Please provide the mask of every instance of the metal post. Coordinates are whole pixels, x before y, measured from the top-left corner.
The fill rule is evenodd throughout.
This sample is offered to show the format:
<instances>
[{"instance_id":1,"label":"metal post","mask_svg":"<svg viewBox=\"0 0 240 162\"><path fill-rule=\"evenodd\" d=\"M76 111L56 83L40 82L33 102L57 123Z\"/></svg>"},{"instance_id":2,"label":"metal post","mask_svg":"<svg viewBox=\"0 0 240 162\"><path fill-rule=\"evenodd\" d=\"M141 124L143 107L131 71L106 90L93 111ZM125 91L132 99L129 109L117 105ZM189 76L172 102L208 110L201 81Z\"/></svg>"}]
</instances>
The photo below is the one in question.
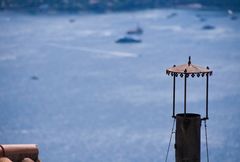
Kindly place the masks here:
<instances>
[{"instance_id":1,"label":"metal post","mask_svg":"<svg viewBox=\"0 0 240 162\"><path fill-rule=\"evenodd\" d=\"M186 99L187 95L186 97L187 85L187 75L185 72L184 79L184 115L186 115Z\"/></svg>"},{"instance_id":2,"label":"metal post","mask_svg":"<svg viewBox=\"0 0 240 162\"><path fill-rule=\"evenodd\" d=\"M209 78L209 74L206 74L206 119L208 119L208 86Z\"/></svg>"},{"instance_id":3,"label":"metal post","mask_svg":"<svg viewBox=\"0 0 240 162\"><path fill-rule=\"evenodd\" d=\"M176 77L174 73L173 82L173 116L171 117L175 118L175 89Z\"/></svg>"}]
</instances>

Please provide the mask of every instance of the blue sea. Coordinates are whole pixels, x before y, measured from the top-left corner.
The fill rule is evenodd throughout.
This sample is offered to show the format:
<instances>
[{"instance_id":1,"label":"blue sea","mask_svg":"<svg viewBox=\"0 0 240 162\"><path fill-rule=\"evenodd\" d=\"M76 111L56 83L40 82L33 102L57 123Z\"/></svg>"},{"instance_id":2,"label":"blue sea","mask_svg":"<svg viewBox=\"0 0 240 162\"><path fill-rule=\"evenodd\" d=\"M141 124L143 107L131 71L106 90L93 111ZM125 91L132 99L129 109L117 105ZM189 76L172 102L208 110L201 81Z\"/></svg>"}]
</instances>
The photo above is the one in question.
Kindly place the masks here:
<instances>
[{"instance_id":1,"label":"blue sea","mask_svg":"<svg viewBox=\"0 0 240 162\"><path fill-rule=\"evenodd\" d=\"M161 162L165 161L172 125L172 77L166 75L165 70L171 66L187 63L189 55L192 59L192 63L205 67L209 66L213 73L209 81L209 107L208 134L209 156L211 162L240 162L240 125L240 18L240 13L234 13L239 18L233 21L225 10L158 9L141 11L99 14L85 13L65 13L33 14L20 12L6 11L0 11L0 136L0 143L7 144L36 143L40 150L40 159L44 162L57 162L61 161L76 162ZM205 112L205 78L188 78L187 99L187 112L200 113L204 118ZM139 25L145 32L137 37L143 42L134 44L116 44L115 41L125 35L126 31L136 28ZM176 110L178 114L183 112L183 78L177 78ZM201 156L202 162L206 161L206 153L204 129L202 124ZM175 161L174 142L174 136L169 153L168 161ZM206 25L214 27L211 29L203 30Z\"/></svg>"}]
</instances>

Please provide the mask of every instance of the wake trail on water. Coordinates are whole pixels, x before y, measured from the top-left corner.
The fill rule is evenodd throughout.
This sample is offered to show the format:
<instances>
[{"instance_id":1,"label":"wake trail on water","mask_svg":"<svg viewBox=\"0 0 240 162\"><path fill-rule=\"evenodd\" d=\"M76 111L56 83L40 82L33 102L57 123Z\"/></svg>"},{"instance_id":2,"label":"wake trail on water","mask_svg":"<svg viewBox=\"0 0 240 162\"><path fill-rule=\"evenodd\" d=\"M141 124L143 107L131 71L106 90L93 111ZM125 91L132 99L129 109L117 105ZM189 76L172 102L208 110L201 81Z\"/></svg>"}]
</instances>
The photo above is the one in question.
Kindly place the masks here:
<instances>
[{"instance_id":1,"label":"wake trail on water","mask_svg":"<svg viewBox=\"0 0 240 162\"><path fill-rule=\"evenodd\" d=\"M65 49L68 50L76 50L84 52L86 52L94 54L101 54L103 56L107 57L111 56L118 57L130 57L134 58L138 57L138 54L126 52L118 51L110 51L98 49L94 49L85 47L77 46L79 47L73 46L68 46L70 45L64 46L58 44L52 43L51 44L47 44L52 47Z\"/></svg>"}]
</instances>

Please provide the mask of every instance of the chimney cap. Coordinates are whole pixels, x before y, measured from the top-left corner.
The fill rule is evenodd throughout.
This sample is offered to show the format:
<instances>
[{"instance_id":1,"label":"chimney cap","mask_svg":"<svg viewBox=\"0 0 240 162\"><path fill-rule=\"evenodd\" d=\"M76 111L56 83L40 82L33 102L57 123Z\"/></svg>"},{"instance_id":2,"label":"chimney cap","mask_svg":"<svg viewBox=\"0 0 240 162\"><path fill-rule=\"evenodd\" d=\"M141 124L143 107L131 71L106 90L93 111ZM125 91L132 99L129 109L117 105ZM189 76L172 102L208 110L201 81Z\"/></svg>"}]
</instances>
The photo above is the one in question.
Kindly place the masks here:
<instances>
[{"instance_id":1,"label":"chimney cap","mask_svg":"<svg viewBox=\"0 0 240 162\"><path fill-rule=\"evenodd\" d=\"M187 64L184 64L176 66L176 65L167 69L166 72L167 75L176 76L181 75L179 76L183 76L183 74L190 75L193 77L196 75L199 77L200 76L208 75L212 75L212 70L208 69L210 68L208 67L205 68L197 65L192 64L191 62L191 58L189 55L189 59Z\"/></svg>"}]
</instances>

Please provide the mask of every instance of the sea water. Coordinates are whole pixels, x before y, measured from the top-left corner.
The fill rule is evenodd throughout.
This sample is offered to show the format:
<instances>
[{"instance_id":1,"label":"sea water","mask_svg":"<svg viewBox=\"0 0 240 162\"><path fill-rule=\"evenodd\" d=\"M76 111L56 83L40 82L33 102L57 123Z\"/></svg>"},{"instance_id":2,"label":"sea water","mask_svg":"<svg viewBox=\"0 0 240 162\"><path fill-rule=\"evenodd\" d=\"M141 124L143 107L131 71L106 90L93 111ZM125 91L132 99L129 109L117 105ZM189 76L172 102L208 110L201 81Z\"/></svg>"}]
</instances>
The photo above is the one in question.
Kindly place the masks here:
<instances>
[{"instance_id":1,"label":"sea water","mask_svg":"<svg viewBox=\"0 0 240 162\"><path fill-rule=\"evenodd\" d=\"M69 161L78 162L160 162L165 160L172 127L172 77L165 75L165 70L174 65L187 63L188 56L192 56L192 63L205 67L209 66L213 73L209 82L209 105L208 140L210 161L227 162L235 162L240 161L239 151L240 147L240 117L240 86L239 82L240 78L240 14L235 12L239 19L233 21L225 10L210 11L206 10L161 9L132 12L97 14L69 14L65 13L33 14L5 11L0 11L0 135L0 143L4 144L21 143L37 143L40 150L40 159L45 162ZM205 115L205 78L188 78L187 111ZM145 32L141 35L136 36L143 42L134 44L115 44L116 40L124 36L128 30L135 29L139 25ZM177 78L176 109L177 113L183 112L183 82L182 78ZM202 161L206 161L206 154L204 130L202 124L202 144L201 149ZM174 162L174 137L171 145L168 160ZM203 30L204 25L212 25L213 29Z\"/></svg>"}]
</instances>

